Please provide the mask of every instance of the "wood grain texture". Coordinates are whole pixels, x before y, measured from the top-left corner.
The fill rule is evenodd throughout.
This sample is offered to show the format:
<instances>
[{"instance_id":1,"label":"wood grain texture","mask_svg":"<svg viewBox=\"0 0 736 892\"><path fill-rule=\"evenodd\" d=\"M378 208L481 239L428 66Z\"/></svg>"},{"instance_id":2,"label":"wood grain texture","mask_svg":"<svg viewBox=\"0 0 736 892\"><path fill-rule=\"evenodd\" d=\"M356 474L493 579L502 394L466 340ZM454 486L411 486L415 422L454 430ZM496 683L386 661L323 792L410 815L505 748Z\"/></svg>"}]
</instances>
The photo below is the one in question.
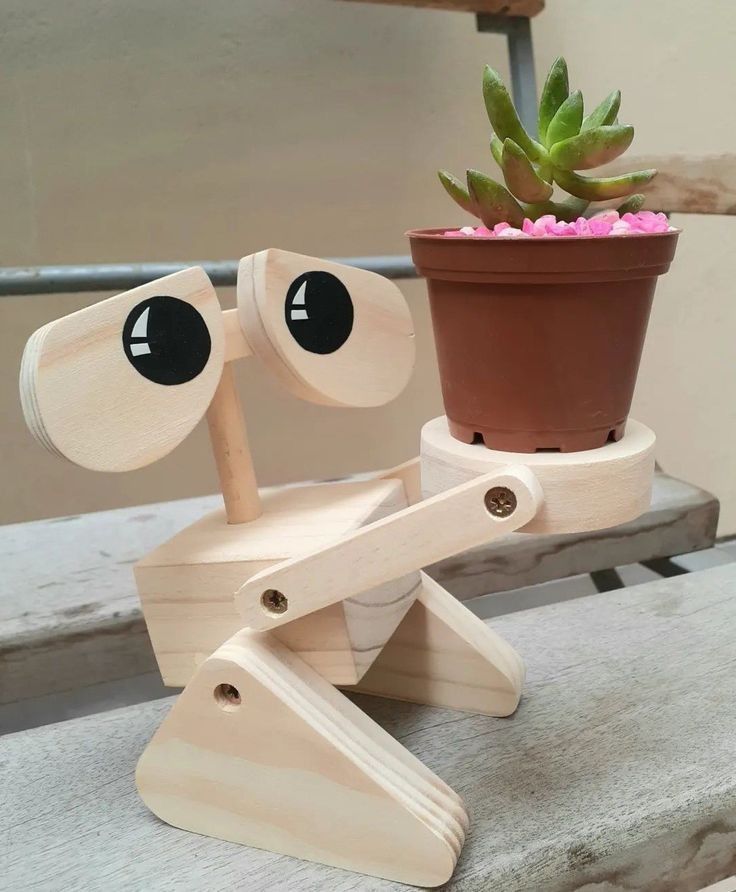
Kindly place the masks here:
<instances>
[{"instance_id":1,"label":"wood grain texture","mask_svg":"<svg viewBox=\"0 0 736 892\"><path fill-rule=\"evenodd\" d=\"M27 425L38 441L52 452L83 467L99 471L127 471L149 465L174 449L204 416L222 374L225 343L221 308L209 279L202 269L195 266L110 298L47 324L30 337L23 355L20 378L20 396ZM192 379L173 387L153 382L136 371L123 350L123 330L128 315L142 300L163 295L176 298L194 306L204 321L212 343L205 367Z\"/></svg>"},{"instance_id":2,"label":"wood grain texture","mask_svg":"<svg viewBox=\"0 0 736 892\"><path fill-rule=\"evenodd\" d=\"M516 710L521 696L525 671L522 659L511 646L426 574L421 573L422 583L416 600L389 641L354 690L365 693L434 706L439 706L492 716L508 716Z\"/></svg>"},{"instance_id":3,"label":"wood grain texture","mask_svg":"<svg viewBox=\"0 0 736 892\"><path fill-rule=\"evenodd\" d=\"M386 5L401 5L452 11L461 11L502 15L524 17L532 17L544 10L545 0L352 0L352 2L361 2L380 3Z\"/></svg>"},{"instance_id":4,"label":"wood grain texture","mask_svg":"<svg viewBox=\"0 0 736 892\"><path fill-rule=\"evenodd\" d=\"M5 582L5 596L0 599L0 703L14 702L155 671L157 667L141 612L132 570L134 562L187 526L222 506L220 495L178 501L0 527L0 554ZM652 506L640 519L616 528L594 533L541 536L516 533L431 566L428 572L457 597L466 599L571 575L711 547L716 533L719 503L711 494L661 473L655 475Z\"/></svg>"},{"instance_id":5,"label":"wood grain texture","mask_svg":"<svg viewBox=\"0 0 736 892\"><path fill-rule=\"evenodd\" d=\"M633 520L644 512L650 503L654 461L655 435L649 428L629 418L624 438L615 443L609 443L600 448L577 453L541 452L524 455L488 449L484 445L462 443L451 436L445 416L426 422L421 431L421 458L422 490L425 497L430 497L471 480L479 474L487 474L513 462L526 467L537 477L544 493L544 500L539 511L524 528L524 533L569 533L598 530Z\"/></svg>"},{"instance_id":6,"label":"wood grain texture","mask_svg":"<svg viewBox=\"0 0 736 892\"><path fill-rule=\"evenodd\" d=\"M361 407L380 406L395 398L403 391L413 371L415 356L414 328L410 312L402 293L395 283L375 273L277 249L269 249L241 259L238 272L237 299L242 329L255 354L288 390L299 398L325 405ZM289 288L296 279L308 272L324 272L336 277L346 289L352 302L353 316L352 328L346 341L335 352L321 353L305 349L296 341L287 324L285 304ZM310 313L309 290L302 293L303 313Z\"/></svg>"},{"instance_id":7,"label":"wood grain texture","mask_svg":"<svg viewBox=\"0 0 736 892\"><path fill-rule=\"evenodd\" d=\"M700 156L688 156L684 155L662 156L628 157L604 168L607 175L641 169L656 168L660 172L645 190L646 200L645 207L652 210L693 214L710 214L731 215L736 214L736 153L725 153Z\"/></svg>"},{"instance_id":8,"label":"wood grain texture","mask_svg":"<svg viewBox=\"0 0 736 892\"><path fill-rule=\"evenodd\" d=\"M500 542L470 550L454 558L429 566L426 571L461 600L476 598L481 593L499 593L525 586L655 558L681 554L710 547L715 541L719 511L718 499L703 490L660 472L654 474L652 500L648 510L635 520L604 530L573 534L543 535L513 533Z\"/></svg>"},{"instance_id":9,"label":"wood grain texture","mask_svg":"<svg viewBox=\"0 0 736 892\"><path fill-rule=\"evenodd\" d=\"M450 877L464 840L467 817L459 797L311 668L270 635L241 631L219 648L198 670L145 750L137 766L136 783L141 796L154 813L169 824L206 835L419 886L438 886Z\"/></svg>"},{"instance_id":10,"label":"wood grain texture","mask_svg":"<svg viewBox=\"0 0 736 892\"><path fill-rule=\"evenodd\" d=\"M239 314L237 308L222 311L222 316L225 339L225 350L224 359L226 363L235 360L245 358L252 355L252 351L246 340L240 324Z\"/></svg>"},{"instance_id":11,"label":"wood grain texture","mask_svg":"<svg viewBox=\"0 0 736 892\"><path fill-rule=\"evenodd\" d=\"M357 703L463 798L472 819L468 840L448 889L454 892L585 892L597 888L612 892L691 892L736 872L736 781L733 770L733 742L736 737L736 674L733 663L733 629L736 622L736 567L725 567L497 618L493 626L527 658L526 694L513 720L501 720L361 696ZM344 892L401 890L395 883L366 880L344 872L179 831L155 820L136 796L133 777L135 762L171 705L168 699L0 738L0 826L3 836L3 878L8 888L247 889L251 892Z\"/></svg>"},{"instance_id":12,"label":"wood grain texture","mask_svg":"<svg viewBox=\"0 0 736 892\"><path fill-rule=\"evenodd\" d=\"M241 586L235 596L235 605L246 627L263 630L272 629L344 599L353 597L419 569L430 562L457 554L470 547L499 538L529 523L542 505L542 493L537 479L526 467L509 465L490 474L483 475L360 528L340 539L256 573ZM494 488L507 488L515 497L515 510L507 517L492 516L484 498ZM263 608L264 592L275 590L288 599L288 608L278 613Z\"/></svg>"},{"instance_id":13,"label":"wood grain texture","mask_svg":"<svg viewBox=\"0 0 736 892\"><path fill-rule=\"evenodd\" d=\"M294 555L301 555L353 533L362 526L389 516L407 505L401 481L381 479L283 488L264 493L261 516L247 524L227 524L222 510L214 512L184 530L141 560L134 569L150 637L165 684L180 686L186 684L197 666L244 625L234 603L234 594L245 579ZM333 683L354 684L363 674L410 607L420 578L416 567L339 604L324 604L326 612L309 611L300 622L287 622L278 637Z\"/></svg>"},{"instance_id":14,"label":"wood grain texture","mask_svg":"<svg viewBox=\"0 0 736 892\"><path fill-rule=\"evenodd\" d=\"M262 510L245 421L230 362L225 362L221 378L206 414L211 445L217 468L228 524L244 523L256 519Z\"/></svg>"}]
</instances>

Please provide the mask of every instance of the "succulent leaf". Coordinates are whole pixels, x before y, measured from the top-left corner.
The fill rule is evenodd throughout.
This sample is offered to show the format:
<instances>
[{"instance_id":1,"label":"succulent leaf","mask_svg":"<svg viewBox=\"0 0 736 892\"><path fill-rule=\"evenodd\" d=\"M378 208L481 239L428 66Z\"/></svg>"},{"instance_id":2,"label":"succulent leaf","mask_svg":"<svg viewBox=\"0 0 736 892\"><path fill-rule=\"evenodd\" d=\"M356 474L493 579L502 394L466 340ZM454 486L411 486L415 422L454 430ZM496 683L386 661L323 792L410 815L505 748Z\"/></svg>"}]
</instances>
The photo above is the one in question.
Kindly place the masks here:
<instances>
[{"instance_id":1,"label":"succulent leaf","mask_svg":"<svg viewBox=\"0 0 736 892\"><path fill-rule=\"evenodd\" d=\"M633 193L639 188L650 182L657 173L656 169L643 170L617 176L596 178L581 176L572 172L556 168L554 174L555 181L571 195L591 201L601 201L624 197Z\"/></svg>"},{"instance_id":2,"label":"succulent leaf","mask_svg":"<svg viewBox=\"0 0 736 892\"><path fill-rule=\"evenodd\" d=\"M516 198L528 202L538 202L548 200L553 192L553 187L539 176L523 150L512 139L508 138L503 143L501 164L502 170L507 187Z\"/></svg>"},{"instance_id":3,"label":"succulent leaf","mask_svg":"<svg viewBox=\"0 0 736 892\"><path fill-rule=\"evenodd\" d=\"M583 118L583 97L580 91L576 90L563 102L550 123L547 133L547 144L550 148L557 143L577 135L580 131Z\"/></svg>"},{"instance_id":4,"label":"succulent leaf","mask_svg":"<svg viewBox=\"0 0 736 892\"><path fill-rule=\"evenodd\" d=\"M617 208L619 214L622 215L626 213L635 213L642 209L645 202L645 195L641 194L635 194L631 196Z\"/></svg>"},{"instance_id":5,"label":"succulent leaf","mask_svg":"<svg viewBox=\"0 0 736 892\"><path fill-rule=\"evenodd\" d=\"M589 201L571 197L561 201L550 201L539 203L524 205L525 215L533 221L544 215L552 214L559 220L567 222L572 222L584 214L589 205Z\"/></svg>"},{"instance_id":6,"label":"succulent leaf","mask_svg":"<svg viewBox=\"0 0 736 892\"><path fill-rule=\"evenodd\" d=\"M558 57L551 67L544 85L539 103L538 124L539 139L545 146L549 146L547 139L548 128L556 113L569 94L569 86L567 65L564 57Z\"/></svg>"},{"instance_id":7,"label":"succulent leaf","mask_svg":"<svg viewBox=\"0 0 736 892\"><path fill-rule=\"evenodd\" d=\"M468 191L476 206L478 215L486 226L490 228L503 221L508 221L513 227L519 227L523 224L524 213L523 209L507 189L482 173L475 170L467 170Z\"/></svg>"},{"instance_id":8,"label":"succulent leaf","mask_svg":"<svg viewBox=\"0 0 736 892\"><path fill-rule=\"evenodd\" d=\"M617 117L621 100L621 94L618 89L610 94L583 120L581 132L602 126L611 125L617 123Z\"/></svg>"},{"instance_id":9,"label":"succulent leaf","mask_svg":"<svg viewBox=\"0 0 736 892\"><path fill-rule=\"evenodd\" d=\"M543 148L527 134L521 123L510 96L498 73L489 66L485 66L483 78L483 92L485 104L489 120L495 132L501 140L511 138L534 160L538 160L542 156L539 150Z\"/></svg>"},{"instance_id":10,"label":"succulent leaf","mask_svg":"<svg viewBox=\"0 0 736 892\"><path fill-rule=\"evenodd\" d=\"M464 184L457 178L448 172L441 170L438 174L440 181L448 193L459 206L464 210L476 216L477 213L474 202Z\"/></svg>"},{"instance_id":11,"label":"succulent leaf","mask_svg":"<svg viewBox=\"0 0 736 892\"><path fill-rule=\"evenodd\" d=\"M498 165L501 167L502 163L503 141L501 140L494 134L491 139L490 147L492 156Z\"/></svg>"},{"instance_id":12,"label":"succulent leaf","mask_svg":"<svg viewBox=\"0 0 736 892\"><path fill-rule=\"evenodd\" d=\"M565 170L578 170L594 168L612 161L626 150L633 140L634 128L629 125L607 125L590 129L575 136L558 143L550 149L550 157L554 165Z\"/></svg>"},{"instance_id":13,"label":"succulent leaf","mask_svg":"<svg viewBox=\"0 0 736 892\"><path fill-rule=\"evenodd\" d=\"M648 183L656 174L656 170L643 170L617 176L591 177L575 173L606 164L621 155L632 143L634 127L619 124L620 91L611 92L586 118L580 91L569 92L568 70L564 58L560 57L552 65L542 92L538 120L541 143L531 137L523 127L509 94L498 73L488 66L484 69L483 92L487 113L494 130L490 144L491 154L502 170L506 187L476 170L467 170L467 186L447 171L439 171L439 177L446 191L462 209L481 219L489 228L503 220L520 229L525 216L534 220L546 214L568 222L596 213L594 208L588 209L591 201L611 202L627 197L618 208L620 214L639 211L644 204L644 196L633 191ZM552 201L555 183L570 196L562 201Z\"/></svg>"}]
</instances>

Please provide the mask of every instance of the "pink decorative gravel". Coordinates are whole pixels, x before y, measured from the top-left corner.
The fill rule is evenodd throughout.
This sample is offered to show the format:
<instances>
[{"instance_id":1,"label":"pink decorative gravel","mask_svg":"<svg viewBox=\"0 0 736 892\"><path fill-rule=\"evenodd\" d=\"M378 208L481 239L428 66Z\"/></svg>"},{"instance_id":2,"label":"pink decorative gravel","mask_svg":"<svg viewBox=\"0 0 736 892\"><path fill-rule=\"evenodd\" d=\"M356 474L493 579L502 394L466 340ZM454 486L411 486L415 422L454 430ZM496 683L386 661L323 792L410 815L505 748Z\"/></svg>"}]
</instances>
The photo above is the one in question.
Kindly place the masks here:
<instances>
[{"instance_id":1,"label":"pink decorative gravel","mask_svg":"<svg viewBox=\"0 0 736 892\"><path fill-rule=\"evenodd\" d=\"M470 226L457 230L450 230L443 233L447 237L513 238L583 236L601 237L630 234L655 233L674 231L664 213L654 213L650 211L640 211L634 214L626 213L621 217L616 210L606 210L589 219L580 217L573 222L558 221L553 215L545 215L535 221L525 218L521 229L515 228L506 222L496 224L492 230L482 225L476 228Z\"/></svg>"}]
</instances>

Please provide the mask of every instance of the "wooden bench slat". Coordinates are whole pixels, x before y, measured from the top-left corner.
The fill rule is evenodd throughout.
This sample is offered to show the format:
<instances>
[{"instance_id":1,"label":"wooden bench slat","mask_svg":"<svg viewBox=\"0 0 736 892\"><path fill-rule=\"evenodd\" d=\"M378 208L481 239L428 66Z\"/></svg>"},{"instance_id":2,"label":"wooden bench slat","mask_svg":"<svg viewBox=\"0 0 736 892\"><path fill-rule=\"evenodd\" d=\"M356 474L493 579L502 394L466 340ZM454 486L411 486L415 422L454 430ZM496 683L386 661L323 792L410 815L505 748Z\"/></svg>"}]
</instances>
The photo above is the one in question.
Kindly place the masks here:
<instances>
[{"instance_id":1,"label":"wooden bench slat","mask_svg":"<svg viewBox=\"0 0 736 892\"><path fill-rule=\"evenodd\" d=\"M385 5L400 5L452 11L459 11L530 18L537 15L544 9L545 0L350 0L351 2L379 3Z\"/></svg>"},{"instance_id":2,"label":"wooden bench slat","mask_svg":"<svg viewBox=\"0 0 736 892\"><path fill-rule=\"evenodd\" d=\"M0 527L0 554L6 583L0 602L0 705L156 671L156 665L140 609L132 572L133 563L174 533L222 504L219 495ZM458 597L465 599L570 575L710 547L714 542L719 504L709 493L665 475L656 475L652 509L639 520L611 530L568 536L536 536L519 534L443 562L430 568L430 573Z\"/></svg>"},{"instance_id":3,"label":"wooden bench slat","mask_svg":"<svg viewBox=\"0 0 736 892\"><path fill-rule=\"evenodd\" d=\"M605 169L606 175L644 169L655 168L659 170L657 177L646 187L646 208L659 211L712 215L736 215L736 153L724 153L699 156L674 155L662 156L626 157Z\"/></svg>"},{"instance_id":4,"label":"wooden bench slat","mask_svg":"<svg viewBox=\"0 0 736 892\"><path fill-rule=\"evenodd\" d=\"M471 833L450 889L565 892L590 885L613 892L649 888L690 892L730 874L736 842L736 778L732 767L736 732L736 674L733 670L733 629L736 625L736 565L728 566L496 618L492 625L523 653L528 665L528 684L519 712L511 719L497 719L361 697L359 704L465 798L471 815ZM133 778L134 763L172 701L166 699L0 738L0 827L3 831L2 875L9 888L172 888L316 890L400 889L395 885L182 832L156 820L137 799Z\"/></svg>"}]
</instances>

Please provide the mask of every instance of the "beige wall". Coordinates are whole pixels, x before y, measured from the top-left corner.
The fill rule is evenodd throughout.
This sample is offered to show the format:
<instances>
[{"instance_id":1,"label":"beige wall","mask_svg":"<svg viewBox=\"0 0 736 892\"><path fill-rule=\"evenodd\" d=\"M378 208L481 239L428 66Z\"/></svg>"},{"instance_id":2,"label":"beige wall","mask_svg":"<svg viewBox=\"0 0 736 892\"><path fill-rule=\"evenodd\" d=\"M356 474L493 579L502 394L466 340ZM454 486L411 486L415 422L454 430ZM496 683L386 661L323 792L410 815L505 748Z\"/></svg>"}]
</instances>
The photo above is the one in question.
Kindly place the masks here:
<instances>
[{"instance_id":1,"label":"beige wall","mask_svg":"<svg viewBox=\"0 0 736 892\"><path fill-rule=\"evenodd\" d=\"M111 3L94 0L1 0L0 5L0 133L0 189L4 211L0 225L0 263L9 265L168 259L233 258L270 245L326 256L406 251L402 233L407 227L461 222L433 179L437 166L488 168L488 130L479 96L479 71L486 60L507 73L504 38L476 33L471 15L315 0L200 0ZM731 148L736 137L736 80L733 76L736 5L716 0L617 0L553 0L534 24L539 76L558 52L568 56L573 79L593 102L616 85L624 91L624 115L638 127L636 150L708 152ZM686 228L677 265L660 287L636 400L636 413L660 434L659 457L665 468L713 490L724 502L722 533L736 531L736 481L730 456L736 432L733 366L736 219L682 217L676 221ZM15 393L21 345L35 327L98 298L96 295L0 298L0 409L2 416L0 521L20 520L213 491L215 478L202 428L171 456L148 469L124 475L93 475L63 463L37 448L24 429ZM403 460L416 450L418 426L441 409L423 286L415 282L404 286L419 327L419 364L410 389L394 405L368 412L329 410L300 403L278 390L253 364L243 364L241 379L259 476L265 482L337 474Z\"/></svg>"}]
</instances>

